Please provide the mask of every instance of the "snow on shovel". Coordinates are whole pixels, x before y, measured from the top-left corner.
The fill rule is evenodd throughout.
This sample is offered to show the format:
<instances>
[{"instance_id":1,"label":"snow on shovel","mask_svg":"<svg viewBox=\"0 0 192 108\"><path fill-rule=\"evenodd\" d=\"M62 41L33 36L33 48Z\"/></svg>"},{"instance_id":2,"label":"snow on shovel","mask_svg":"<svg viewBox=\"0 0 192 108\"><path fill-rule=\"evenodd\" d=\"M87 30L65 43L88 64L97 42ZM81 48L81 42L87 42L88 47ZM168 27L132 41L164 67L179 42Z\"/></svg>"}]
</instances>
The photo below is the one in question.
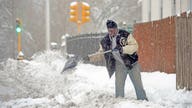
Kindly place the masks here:
<instances>
[{"instance_id":1,"label":"snow on shovel","mask_svg":"<svg viewBox=\"0 0 192 108\"><path fill-rule=\"evenodd\" d=\"M89 57L94 56L96 55L108 53L113 51L111 50L109 50L104 52L99 52L91 54L90 54L87 56L82 58L78 56L75 56L75 55L69 58L65 64L65 65L61 73L61 74L68 70L75 68L77 66L78 62L82 60L83 61L88 61L86 60L88 56Z\"/></svg>"}]
</instances>

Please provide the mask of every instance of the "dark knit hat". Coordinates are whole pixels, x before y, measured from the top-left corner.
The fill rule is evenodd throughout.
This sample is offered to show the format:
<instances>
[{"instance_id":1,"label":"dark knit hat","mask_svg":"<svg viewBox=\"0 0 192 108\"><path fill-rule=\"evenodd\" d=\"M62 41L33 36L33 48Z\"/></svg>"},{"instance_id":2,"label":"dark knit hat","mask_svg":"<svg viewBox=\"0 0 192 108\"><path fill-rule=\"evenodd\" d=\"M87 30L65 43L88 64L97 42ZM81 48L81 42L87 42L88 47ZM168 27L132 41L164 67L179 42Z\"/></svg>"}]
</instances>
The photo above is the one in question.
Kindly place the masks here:
<instances>
[{"instance_id":1,"label":"dark knit hat","mask_svg":"<svg viewBox=\"0 0 192 108\"><path fill-rule=\"evenodd\" d=\"M117 26L116 22L115 22L112 20L107 20L106 24L107 28L117 28Z\"/></svg>"}]
</instances>

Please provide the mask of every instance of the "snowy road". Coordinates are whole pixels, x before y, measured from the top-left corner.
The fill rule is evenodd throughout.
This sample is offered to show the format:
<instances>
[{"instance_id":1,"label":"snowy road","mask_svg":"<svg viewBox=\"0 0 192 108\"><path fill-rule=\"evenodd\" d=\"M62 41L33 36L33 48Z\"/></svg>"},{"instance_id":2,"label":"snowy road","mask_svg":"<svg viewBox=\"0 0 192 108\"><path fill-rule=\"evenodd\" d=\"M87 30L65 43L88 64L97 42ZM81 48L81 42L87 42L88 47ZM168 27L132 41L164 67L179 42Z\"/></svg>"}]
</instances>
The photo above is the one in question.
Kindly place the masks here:
<instances>
[{"instance_id":1,"label":"snowy road","mask_svg":"<svg viewBox=\"0 0 192 108\"><path fill-rule=\"evenodd\" d=\"M148 73L142 72L142 78L144 85L149 102L143 101L137 101L133 87L128 76L125 89L125 98L114 98L114 76L110 79L109 79L106 68L104 67L87 64L79 64L75 70L66 73L61 75L60 72L64 65L65 60L59 52L46 52L42 53L39 53L34 56L32 61L28 61L18 62L16 60L10 59L0 65L0 107L3 108L128 108L192 108L192 92L190 92L183 90L176 91L176 78L175 74L167 74L158 72Z\"/></svg>"}]
</instances>

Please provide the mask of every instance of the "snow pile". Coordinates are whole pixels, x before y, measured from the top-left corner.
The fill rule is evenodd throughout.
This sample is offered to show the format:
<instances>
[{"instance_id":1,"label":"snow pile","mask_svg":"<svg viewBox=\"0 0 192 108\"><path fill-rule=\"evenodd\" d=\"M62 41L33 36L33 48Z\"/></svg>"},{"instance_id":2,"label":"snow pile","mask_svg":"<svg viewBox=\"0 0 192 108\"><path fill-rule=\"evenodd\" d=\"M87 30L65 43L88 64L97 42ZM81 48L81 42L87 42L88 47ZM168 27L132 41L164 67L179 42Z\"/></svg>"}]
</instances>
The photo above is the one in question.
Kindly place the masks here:
<instances>
[{"instance_id":1,"label":"snow pile","mask_svg":"<svg viewBox=\"0 0 192 108\"><path fill-rule=\"evenodd\" d=\"M38 53L33 56L33 60L20 62L12 59L7 60L5 63L1 63L0 78L0 107L5 108L9 107L20 108L32 108L36 107L41 108L102 108L128 108L126 107L135 108L192 108L192 92L182 90L176 91L176 78L175 74L167 74L159 72L147 73L142 73L142 78L145 90L149 100L149 102L145 101L140 101L136 100L135 92L132 84L129 78L127 76L125 91L125 98L114 98L114 91L115 93L114 84L114 76L110 79L109 79L107 71L105 67L90 65L92 64L84 64L80 63L75 70L70 71L60 74L66 60L59 52L46 51L48 52Z\"/></svg>"},{"instance_id":2,"label":"snow pile","mask_svg":"<svg viewBox=\"0 0 192 108\"><path fill-rule=\"evenodd\" d=\"M14 91L13 95L11 95L7 94L7 99L11 98L30 97L40 97L54 94L60 90L63 91L63 89L64 85L61 83L65 82L65 78L59 74L64 65L65 61L65 59L61 56L59 52L55 52L47 51L49 52L39 53L33 56L33 60L31 61L23 60L25 61L19 61L11 59L9 59L4 63L0 64L2 65L0 66L4 68L0 71L1 76L0 81L3 81L3 86L5 83L6 87L10 87L10 90Z\"/></svg>"}]
</instances>

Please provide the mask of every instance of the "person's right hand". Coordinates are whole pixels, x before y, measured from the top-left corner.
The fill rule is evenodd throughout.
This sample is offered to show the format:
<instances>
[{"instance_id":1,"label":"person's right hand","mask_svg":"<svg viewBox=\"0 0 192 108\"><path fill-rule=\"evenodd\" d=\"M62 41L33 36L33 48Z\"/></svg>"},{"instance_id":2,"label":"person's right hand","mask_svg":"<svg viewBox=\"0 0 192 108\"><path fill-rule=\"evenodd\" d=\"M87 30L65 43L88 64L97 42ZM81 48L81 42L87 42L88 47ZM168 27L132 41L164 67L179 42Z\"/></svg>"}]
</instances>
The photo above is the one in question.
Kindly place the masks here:
<instances>
[{"instance_id":1,"label":"person's right hand","mask_svg":"<svg viewBox=\"0 0 192 108\"><path fill-rule=\"evenodd\" d=\"M87 59L91 62L96 62L100 61L104 58L103 55L104 54L97 54L95 55L88 55L88 56L89 59Z\"/></svg>"}]
</instances>

